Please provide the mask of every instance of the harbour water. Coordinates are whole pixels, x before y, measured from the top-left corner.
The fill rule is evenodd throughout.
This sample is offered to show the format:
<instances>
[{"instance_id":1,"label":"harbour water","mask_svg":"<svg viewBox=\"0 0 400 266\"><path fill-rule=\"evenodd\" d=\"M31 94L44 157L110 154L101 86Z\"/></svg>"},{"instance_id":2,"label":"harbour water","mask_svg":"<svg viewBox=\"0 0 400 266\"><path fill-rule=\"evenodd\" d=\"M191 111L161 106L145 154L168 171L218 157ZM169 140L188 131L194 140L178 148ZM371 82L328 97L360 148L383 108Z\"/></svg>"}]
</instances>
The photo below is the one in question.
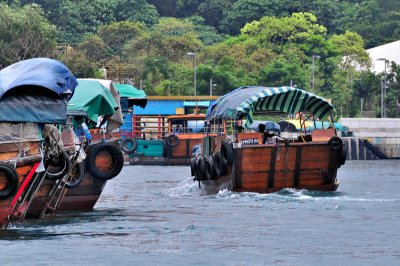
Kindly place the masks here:
<instances>
[{"instance_id":1,"label":"harbour water","mask_svg":"<svg viewBox=\"0 0 400 266\"><path fill-rule=\"evenodd\" d=\"M120 175L108 182L102 195L93 212L73 213L58 216L50 220L29 220L12 225L10 229L0 233L0 265L400 265L400 161L383 160L379 161L349 161L338 170L338 178L341 182L337 192L325 193L291 189L272 194L236 193L221 191L216 195L204 196L196 183L190 178L190 167L141 166L125 166Z\"/></svg>"}]
</instances>

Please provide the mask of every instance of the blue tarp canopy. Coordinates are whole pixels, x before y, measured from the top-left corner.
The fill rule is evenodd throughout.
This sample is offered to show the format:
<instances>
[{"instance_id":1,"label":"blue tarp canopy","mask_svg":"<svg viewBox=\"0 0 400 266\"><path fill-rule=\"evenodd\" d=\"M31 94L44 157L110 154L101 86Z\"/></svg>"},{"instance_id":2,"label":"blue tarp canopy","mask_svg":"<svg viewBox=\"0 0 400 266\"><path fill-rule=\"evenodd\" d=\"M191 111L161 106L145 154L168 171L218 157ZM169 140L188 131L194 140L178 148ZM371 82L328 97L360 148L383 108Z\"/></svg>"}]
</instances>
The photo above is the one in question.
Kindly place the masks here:
<instances>
[{"instance_id":1,"label":"blue tarp canopy","mask_svg":"<svg viewBox=\"0 0 400 266\"><path fill-rule=\"evenodd\" d=\"M0 99L9 91L21 86L36 86L43 87L56 93L61 96L64 96L68 101L72 96L75 88L78 84L75 78L67 67L59 61L47 58L35 58L18 62L5 68L0 71Z\"/></svg>"},{"instance_id":2,"label":"blue tarp canopy","mask_svg":"<svg viewBox=\"0 0 400 266\"><path fill-rule=\"evenodd\" d=\"M326 118L334 109L332 105L323 98L304 90L292 87L261 87L256 86L252 87L241 87L221 97L208 108L207 112L206 121L218 119L246 119L246 125L250 125L253 120L253 115L256 113L279 112L294 114L298 112L305 111L310 112L320 119Z\"/></svg>"},{"instance_id":3,"label":"blue tarp canopy","mask_svg":"<svg viewBox=\"0 0 400 266\"><path fill-rule=\"evenodd\" d=\"M67 101L71 98L78 83L72 73L65 65L58 61L46 58L35 58L22 61L9 66L0 71L0 121L13 122L61 123L62 124L66 122L66 115Z\"/></svg>"}]
</instances>

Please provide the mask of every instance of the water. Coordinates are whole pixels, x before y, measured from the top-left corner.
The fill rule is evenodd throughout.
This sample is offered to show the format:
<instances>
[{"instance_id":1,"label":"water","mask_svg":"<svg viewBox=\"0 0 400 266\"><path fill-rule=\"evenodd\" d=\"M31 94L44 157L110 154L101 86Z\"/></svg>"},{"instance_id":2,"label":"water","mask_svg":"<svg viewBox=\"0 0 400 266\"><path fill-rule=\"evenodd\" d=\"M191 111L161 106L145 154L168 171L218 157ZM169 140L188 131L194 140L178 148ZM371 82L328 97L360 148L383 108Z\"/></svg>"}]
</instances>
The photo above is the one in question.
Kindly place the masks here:
<instances>
[{"instance_id":1,"label":"water","mask_svg":"<svg viewBox=\"0 0 400 266\"><path fill-rule=\"evenodd\" d=\"M13 225L11 229L0 233L0 265L215 265L400 265L400 161L350 161L339 169L338 176L341 183L337 192L322 193L294 190L285 190L278 193L264 195L252 193L233 193L225 190L214 196L202 196L197 184L189 180L190 167L137 166L126 166L118 177L108 182L102 195L93 212L67 214L51 220L33 220Z\"/></svg>"}]
</instances>

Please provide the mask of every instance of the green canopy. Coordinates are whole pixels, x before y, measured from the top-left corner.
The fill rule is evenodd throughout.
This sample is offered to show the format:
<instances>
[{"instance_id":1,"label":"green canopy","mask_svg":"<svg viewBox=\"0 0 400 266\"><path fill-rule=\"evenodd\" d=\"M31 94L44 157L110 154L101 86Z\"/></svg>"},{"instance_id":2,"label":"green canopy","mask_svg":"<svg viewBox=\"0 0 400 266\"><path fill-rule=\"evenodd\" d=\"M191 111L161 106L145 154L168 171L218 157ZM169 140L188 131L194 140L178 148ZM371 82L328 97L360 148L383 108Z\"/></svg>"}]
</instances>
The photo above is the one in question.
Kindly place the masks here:
<instances>
[{"instance_id":1,"label":"green canopy","mask_svg":"<svg viewBox=\"0 0 400 266\"><path fill-rule=\"evenodd\" d=\"M208 108L206 120L208 121L220 118L227 119L235 119L246 118L246 125L250 125L253 120L253 114L273 111L294 114L298 112L305 111L310 112L317 117L322 120L334 112L334 107L325 99L307 91L292 87L261 87L256 86L252 87L241 87L221 97Z\"/></svg>"},{"instance_id":2,"label":"green canopy","mask_svg":"<svg viewBox=\"0 0 400 266\"><path fill-rule=\"evenodd\" d=\"M129 103L129 107L135 105L139 106L143 108L147 105L147 100L146 95L144 91L136 88L133 85L129 84L115 84L116 89L117 89L120 94L121 98L128 98Z\"/></svg>"},{"instance_id":3,"label":"green canopy","mask_svg":"<svg viewBox=\"0 0 400 266\"><path fill-rule=\"evenodd\" d=\"M73 97L69 100L67 110L67 114L79 114L83 112L94 122L97 123L99 116L112 115L118 107L118 105L114 99L110 91L102 85L99 81L95 80L89 80L79 79L78 82L79 84L76 88Z\"/></svg>"}]
</instances>

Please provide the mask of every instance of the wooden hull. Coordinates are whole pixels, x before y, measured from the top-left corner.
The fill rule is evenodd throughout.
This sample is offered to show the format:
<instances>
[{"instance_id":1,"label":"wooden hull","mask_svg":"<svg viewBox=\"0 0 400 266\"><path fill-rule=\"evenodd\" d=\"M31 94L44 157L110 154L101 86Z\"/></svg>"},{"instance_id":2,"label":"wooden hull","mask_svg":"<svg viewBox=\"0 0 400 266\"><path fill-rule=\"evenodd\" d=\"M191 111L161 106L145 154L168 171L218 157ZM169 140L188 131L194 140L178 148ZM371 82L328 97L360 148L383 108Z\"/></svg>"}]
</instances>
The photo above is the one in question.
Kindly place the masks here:
<instances>
[{"instance_id":1,"label":"wooden hull","mask_svg":"<svg viewBox=\"0 0 400 266\"><path fill-rule=\"evenodd\" d=\"M25 157L19 159L15 169L18 178L18 182L16 190L11 195L4 199L0 199L0 225L3 225L6 221L9 215L13 214L13 208L17 201L20 195L24 195L29 188L33 180L36 176L35 170L38 166L41 161L41 156L39 150L39 142L27 142L25 143L19 143L20 147L26 147L30 150L25 154ZM5 163L9 165L13 165L14 161L18 155L18 150L16 144L0 144L1 153L0 154L1 163ZM0 175L0 190L5 189L9 181L5 177L5 173L1 172Z\"/></svg>"},{"instance_id":2,"label":"wooden hull","mask_svg":"<svg viewBox=\"0 0 400 266\"><path fill-rule=\"evenodd\" d=\"M91 211L98 200L107 181L99 180L95 178L88 173L86 173L81 183L76 187L68 190L59 207L56 211ZM42 211L49 198L49 193L53 187L55 183L54 181L44 180L43 183L35 195L35 197L29 207L25 217L28 218L39 218Z\"/></svg>"},{"instance_id":3,"label":"wooden hull","mask_svg":"<svg viewBox=\"0 0 400 266\"><path fill-rule=\"evenodd\" d=\"M171 147L167 145L164 145L163 149L165 149L163 152L164 156L149 156L141 155L140 151L136 154L130 156L129 161L130 165L190 165L190 160L193 156L193 149L196 144L201 144L203 135L201 134L190 134L186 135L182 134L178 135L179 141L176 146ZM159 142L159 140L154 140L154 142ZM146 141L151 143L151 140Z\"/></svg>"},{"instance_id":4,"label":"wooden hull","mask_svg":"<svg viewBox=\"0 0 400 266\"><path fill-rule=\"evenodd\" d=\"M174 147L167 147L167 151L168 165L190 165L190 160L193 156L193 150L196 144L197 145L202 143L203 134L190 134L186 135L184 134L180 134L182 135L178 135L179 140L178 144Z\"/></svg>"},{"instance_id":5,"label":"wooden hull","mask_svg":"<svg viewBox=\"0 0 400 266\"><path fill-rule=\"evenodd\" d=\"M228 170L229 173L214 180L201 181L207 186L207 190L214 192L221 189L228 189L239 192L244 192L271 193L287 188L314 190L323 191L335 191L339 184L336 178L337 170L340 166L341 149L332 149L327 142L303 142L277 145L273 144L261 145L248 145L233 149L234 158L233 164Z\"/></svg>"},{"instance_id":6,"label":"wooden hull","mask_svg":"<svg viewBox=\"0 0 400 266\"><path fill-rule=\"evenodd\" d=\"M91 211L98 200L106 184L107 180L94 177L92 174L85 169L84 177L81 183L77 186L73 188L67 189L65 195L62 199L61 204L58 206L57 211ZM50 193L56 183L57 182L45 179L42 184L36 192L35 196L30 205L26 214L25 218L34 218L39 217L49 198ZM98 161L103 164L102 168L106 170L111 168L112 163L108 162L109 158L108 154L104 154L101 151L96 158L96 162ZM118 148L118 141L111 141L106 143ZM86 150L87 155L89 156L91 151L96 144L89 146ZM121 162L123 165L123 158ZM121 157L122 159L122 152Z\"/></svg>"}]
</instances>

